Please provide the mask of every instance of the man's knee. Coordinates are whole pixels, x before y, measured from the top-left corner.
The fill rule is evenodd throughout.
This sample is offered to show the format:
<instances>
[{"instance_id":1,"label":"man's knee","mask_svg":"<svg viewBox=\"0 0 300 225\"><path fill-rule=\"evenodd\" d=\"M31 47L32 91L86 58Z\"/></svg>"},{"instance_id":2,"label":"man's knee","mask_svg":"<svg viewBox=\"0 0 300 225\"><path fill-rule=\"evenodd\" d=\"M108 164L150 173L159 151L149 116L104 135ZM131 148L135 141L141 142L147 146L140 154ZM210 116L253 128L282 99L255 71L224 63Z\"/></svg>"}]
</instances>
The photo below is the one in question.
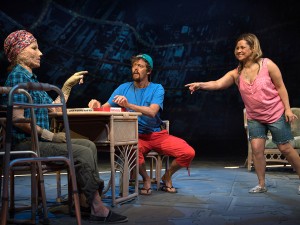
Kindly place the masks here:
<instances>
[{"instance_id":1,"label":"man's knee","mask_svg":"<svg viewBox=\"0 0 300 225\"><path fill-rule=\"evenodd\" d=\"M186 157L191 159L192 160L195 156L195 151L190 145L187 149L186 147Z\"/></svg>"}]
</instances>

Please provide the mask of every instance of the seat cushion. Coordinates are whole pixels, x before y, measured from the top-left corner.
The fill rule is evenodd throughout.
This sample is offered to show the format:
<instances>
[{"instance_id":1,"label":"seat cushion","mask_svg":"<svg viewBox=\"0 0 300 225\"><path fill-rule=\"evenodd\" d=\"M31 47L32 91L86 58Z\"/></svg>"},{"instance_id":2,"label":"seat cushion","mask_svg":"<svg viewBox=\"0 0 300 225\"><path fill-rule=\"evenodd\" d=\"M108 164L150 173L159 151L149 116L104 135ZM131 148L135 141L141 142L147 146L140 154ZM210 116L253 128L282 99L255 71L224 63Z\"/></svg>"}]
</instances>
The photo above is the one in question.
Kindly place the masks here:
<instances>
[{"instance_id":1,"label":"seat cushion","mask_svg":"<svg viewBox=\"0 0 300 225\"><path fill-rule=\"evenodd\" d=\"M268 141L267 139L266 141L265 148L272 149L276 149L277 147L277 145L276 144L272 142L272 137L269 137ZM292 146L297 149L300 149L300 136L296 136L293 141L291 141Z\"/></svg>"},{"instance_id":2,"label":"seat cushion","mask_svg":"<svg viewBox=\"0 0 300 225\"><path fill-rule=\"evenodd\" d=\"M291 123L291 129L292 133L295 137L300 136L300 108L291 108L293 113L299 118L295 120Z\"/></svg>"}]
</instances>

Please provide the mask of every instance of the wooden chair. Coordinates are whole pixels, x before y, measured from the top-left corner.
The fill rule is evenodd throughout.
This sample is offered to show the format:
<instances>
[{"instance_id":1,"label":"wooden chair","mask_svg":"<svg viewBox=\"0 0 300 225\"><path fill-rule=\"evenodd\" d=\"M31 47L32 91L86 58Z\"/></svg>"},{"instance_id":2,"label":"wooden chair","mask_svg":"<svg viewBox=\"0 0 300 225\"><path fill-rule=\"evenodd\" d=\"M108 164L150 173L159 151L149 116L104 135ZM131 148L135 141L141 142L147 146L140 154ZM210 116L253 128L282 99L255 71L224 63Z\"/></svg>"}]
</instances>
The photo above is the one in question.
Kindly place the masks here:
<instances>
[{"instance_id":1,"label":"wooden chair","mask_svg":"<svg viewBox=\"0 0 300 225\"><path fill-rule=\"evenodd\" d=\"M286 165L289 163L288 162L284 155L281 153L277 147L277 145L272 142L272 138L270 134L268 134L268 140L266 141L264 154L266 159L266 165ZM298 120L295 120L291 125L291 127L292 133L295 139L292 143L292 144L296 151L300 154L300 108L291 108L293 113L298 116ZM244 118L244 127L246 132L248 143L248 154L247 158L245 162L245 166L247 166L248 171L252 171L251 170L253 166L252 153L251 145L249 141L249 133L248 126L247 122L246 109L243 110Z\"/></svg>"},{"instance_id":2,"label":"wooden chair","mask_svg":"<svg viewBox=\"0 0 300 225\"><path fill-rule=\"evenodd\" d=\"M169 167L169 156L161 154L158 153L152 150L145 157L146 162L144 163L148 163L149 167L149 175L151 180L151 184L155 184L156 185L156 189L159 190L160 186L161 174L163 168L163 164L166 171ZM136 178L135 180L136 175L136 171L132 171L130 177L130 181L131 185L135 184ZM164 128L169 132L169 121L164 119L163 124ZM143 181L139 179L138 184L143 183Z\"/></svg>"},{"instance_id":3,"label":"wooden chair","mask_svg":"<svg viewBox=\"0 0 300 225\"><path fill-rule=\"evenodd\" d=\"M79 200L72 151L66 106L64 96L60 89L52 85L40 83L21 83L9 89L10 89L8 94L7 115L5 127L4 151L2 155L4 156L3 165L3 190L2 197L1 220L1 225L4 225L8 222L26 224L24 223L35 224L36 222L36 215L38 203L41 202L43 212L43 223L48 225L49 221L46 200L43 172L43 166L50 162L56 162L61 165L64 164L69 172L70 181L73 187L69 191L69 196L73 196L75 207L75 212L77 223L79 225L81 224L81 218ZM36 120L34 112L34 108L48 108L51 107L61 107L64 117L64 124L66 132L68 155L67 157L58 156L54 157L40 157L37 132L36 127ZM14 204L14 172L16 168L25 167L31 171L31 218L27 220L23 219L24 220L15 219L14 214L16 210ZM21 122L30 123L32 128L31 138L33 143L32 147L33 148L27 151L35 154L23 156L26 151L20 151L20 155L15 159L11 160L11 154L17 152L12 150L12 131L13 123L17 122ZM56 91L59 95L61 99L61 103L53 104L34 104L28 90L49 91ZM14 107L29 108L31 117L32 118L21 121L14 121L12 116ZM13 95L17 93L24 94L28 99L28 103L21 103L13 102ZM0 90L3 93L7 93L7 91L2 88ZM10 182L10 192L8 192ZM10 209L8 205L10 199ZM70 201L70 206L73 204ZM10 215L7 214L10 210Z\"/></svg>"},{"instance_id":4,"label":"wooden chair","mask_svg":"<svg viewBox=\"0 0 300 225\"><path fill-rule=\"evenodd\" d=\"M148 157L150 172L149 170L149 175L152 183L156 184L156 187L158 191L160 187L161 173L161 172L163 168L163 164L165 163L165 166L164 167L166 171L169 167L169 156L161 154L158 153L154 151L150 151L146 156L147 159ZM169 132L169 120L164 120L163 123L164 128ZM155 168L155 172L154 174L154 170Z\"/></svg>"}]
</instances>

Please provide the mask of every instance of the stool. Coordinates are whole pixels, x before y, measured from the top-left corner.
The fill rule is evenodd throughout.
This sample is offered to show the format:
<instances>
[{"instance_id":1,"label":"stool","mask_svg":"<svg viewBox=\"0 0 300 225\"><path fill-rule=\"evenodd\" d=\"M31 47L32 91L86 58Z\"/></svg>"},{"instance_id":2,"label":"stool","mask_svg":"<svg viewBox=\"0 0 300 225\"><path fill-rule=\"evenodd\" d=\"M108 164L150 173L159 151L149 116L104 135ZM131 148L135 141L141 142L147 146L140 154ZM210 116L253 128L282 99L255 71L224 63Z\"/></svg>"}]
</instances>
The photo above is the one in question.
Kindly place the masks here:
<instances>
[{"instance_id":1,"label":"stool","mask_svg":"<svg viewBox=\"0 0 300 225\"><path fill-rule=\"evenodd\" d=\"M155 183L156 185L157 190L159 190L160 186L161 174L161 172L163 165L165 159L165 169L166 171L169 167L169 156L161 154L158 153L154 151L150 151L145 157L150 159L150 170L149 174L151 181L151 183ZM154 174L154 167L155 169L155 176L153 176Z\"/></svg>"}]
</instances>

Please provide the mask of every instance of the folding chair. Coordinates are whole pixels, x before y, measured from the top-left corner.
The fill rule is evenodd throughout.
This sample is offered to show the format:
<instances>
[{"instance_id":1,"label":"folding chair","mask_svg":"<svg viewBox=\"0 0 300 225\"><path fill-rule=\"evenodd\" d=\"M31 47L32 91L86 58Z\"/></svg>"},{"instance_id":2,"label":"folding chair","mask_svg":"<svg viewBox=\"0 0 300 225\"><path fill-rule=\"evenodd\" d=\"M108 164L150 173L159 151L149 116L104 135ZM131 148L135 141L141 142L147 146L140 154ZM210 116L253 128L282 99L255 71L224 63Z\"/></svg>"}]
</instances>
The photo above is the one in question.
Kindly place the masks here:
<instances>
[{"instance_id":1,"label":"folding chair","mask_svg":"<svg viewBox=\"0 0 300 225\"><path fill-rule=\"evenodd\" d=\"M53 85L42 83L30 83L21 83L11 88L8 93L7 114L5 132L4 148L3 171L3 187L2 198L1 221L1 225L5 225L9 221L15 223L20 223L22 224L27 223L34 224L36 223L35 219L38 200L37 196L38 196L37 190L40 191L43 213L43 223L48 225L49 221L46 202L44 182L42 167L42 163L53 162L62 163L66 164L69 172L70 180L68 181L72 183L72 193L74 201L77 224L81 225L81 218L79 200L74 165L68 120L65 100L63 94L59 88ZM46 157L40 157L40 154L38 142L38 136L36 128L36 119L34 111L34 108L50 108L58 107L62 108L64 124L66 135L68 153L67 157L60 156ZM9 184L9 178L13 179L10 174L14 167L25 164L30 165L31 167L31 187L32 191L31 212L31 218L28 220L17 220L8 216L8 210L9 196L12 203L12 193L8 194ZM32 129L31 137L33 145L29 152L34 152L36 156L28 157L21 157L11 160L12 146L12 131L13 123L17 122L30 122ZM27 91L31 90L44 91L54 91L58 93L62 103L50 104L34 104L30 95ZM13 107L29 108L31 118L20 121L13 121ZM17 93L24 94L28 99L28 103L23 103L13 102L13 96ZM8 89L1 88L2 92L7 93Z\"/></svg>"}]
</instances>

